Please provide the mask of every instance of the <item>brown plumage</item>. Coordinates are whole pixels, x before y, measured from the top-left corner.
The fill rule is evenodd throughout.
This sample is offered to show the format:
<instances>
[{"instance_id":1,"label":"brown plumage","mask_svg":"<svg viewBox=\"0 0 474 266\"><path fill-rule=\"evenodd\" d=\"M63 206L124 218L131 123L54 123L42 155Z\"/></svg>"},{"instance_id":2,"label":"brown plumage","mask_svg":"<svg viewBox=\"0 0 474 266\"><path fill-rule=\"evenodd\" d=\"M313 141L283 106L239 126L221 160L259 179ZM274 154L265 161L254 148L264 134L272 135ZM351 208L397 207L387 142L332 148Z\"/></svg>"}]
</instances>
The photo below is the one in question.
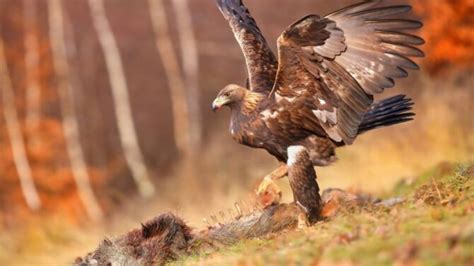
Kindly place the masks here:
<instances>
[{"instance_id":1,"label":"brown plumage","mask_svg":"<svg viewBox=\"0 0 474 266\"><path fill-rule=\"evenodd\" d=\"M293 192L294 201L303 211L306 215L309 223L315 223L320 216L320 212L322 207L322 202L319 193L320 189L316 181L316 174L314 169L308 151L302 146L290 146L288 149L288 177L291 188Z\"/></svg>"},{"instance_id":2,"label":"brown plumage","mask_svg":"<svg viewBox=\"0 0 474 266\"><path fill-rule=\"evenodd\" d=\"M375 128L410 121L414 115L411 111L411 100L402 95L389 98L377 103L373 102L373 95L394 86L394 78L407 77L407 69L418 69L417 65L410 58L423 56L423 52L415 47L423 43L422 39L405 31L420 28L422 24L418 21L403 19L404 14L410 11L410 6L381 6L381 1L368 1L339 10L324 17L309 15L289 26L278 38L278 61L271 50L256 23L241 0L217 0L218 7L228 21L243 52L247 66L249 79L247 88L236 85L229 85L220 91L213 103L213 110L227 105L231 110L230 131L235 140L242 144L256 148L263 148L283 163L288 159L287 148L294 145L301 145L307 149L313 165L327 165L335 160L335 147L352 144L358 134Z\"/></svg>"}]
</instances>

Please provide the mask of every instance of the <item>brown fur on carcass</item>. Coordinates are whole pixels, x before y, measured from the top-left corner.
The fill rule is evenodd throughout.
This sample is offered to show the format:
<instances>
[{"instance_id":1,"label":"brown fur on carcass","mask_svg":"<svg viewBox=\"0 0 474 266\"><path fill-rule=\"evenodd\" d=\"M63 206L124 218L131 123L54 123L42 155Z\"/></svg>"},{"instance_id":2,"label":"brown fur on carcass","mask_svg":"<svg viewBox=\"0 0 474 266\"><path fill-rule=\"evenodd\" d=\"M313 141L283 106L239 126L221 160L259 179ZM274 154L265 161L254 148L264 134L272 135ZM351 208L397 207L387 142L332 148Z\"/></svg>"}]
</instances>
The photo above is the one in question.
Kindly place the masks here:
<instances>
[{"instance_id":1,"label":"brown fur on carcass","mask_svg":"<svg viewBox=\"0 0 474 266\"><path fill-rule=\"evenodd\" d=\"M241 240L263 237L273 233L296 228L302 213L301 207L294 203L282 203L272 205L262 210L255 210L249 214L236 217L231 221L223 224L219 223L201 230L193 230L178 217L172 214L163 214L143 224L141 228L135 229L113 240L105 239L96 250L81 258L77 258L75 265L85 266L100 265L160 265L177 259L181 257L205 251L210 251L233 244ZM332 206L334 202L346 202L357 205L373 204L375 201L371 199L363 199L358 195L339 190L328 190L322 193L324 206L322 216L333 216L344 204ZM331 210L329 215L324 215L326 207Z\"/></svg>"},{"instance_id":2,"label":"brown fur on carcass","mask_svg":"<svg viewBox=\"0 0 474 266\"><path fill-rule=\"evenodd\" d=\"M193 238L190 227L185 224L183 220L176 216L168 213L156 217L142 225L141 228L135 229L122 236L114 240L106 239L101 243L97 249L83 258L77 258L74 264L83 266L90 265L143 265L162 264L168 261L174 260L187 253L187 249L189 245L189 241Z\"/></svg>"},{"instance_id":3,"label":"brown fur on carcass","mask_svg":"<svg viewBox=\"0 0 474 266\"><path fill-rule=\"evenodd\" d=\"M296 228L298 221L298 215L302 212L294 203L273 205L263 210L257 210L247 215L238 218L226 224L217 224L200 231L192 230L178 217L172 214L163 214L142 225L140 229L135 229L113 240L105 239L96 250L83 257L77 258L74 264L79 266L106 265L150 265L163 264L183 256L232 244L240 240L264 236L270 233L275 233L287 229Z\"/></svg>"}]
</instances>

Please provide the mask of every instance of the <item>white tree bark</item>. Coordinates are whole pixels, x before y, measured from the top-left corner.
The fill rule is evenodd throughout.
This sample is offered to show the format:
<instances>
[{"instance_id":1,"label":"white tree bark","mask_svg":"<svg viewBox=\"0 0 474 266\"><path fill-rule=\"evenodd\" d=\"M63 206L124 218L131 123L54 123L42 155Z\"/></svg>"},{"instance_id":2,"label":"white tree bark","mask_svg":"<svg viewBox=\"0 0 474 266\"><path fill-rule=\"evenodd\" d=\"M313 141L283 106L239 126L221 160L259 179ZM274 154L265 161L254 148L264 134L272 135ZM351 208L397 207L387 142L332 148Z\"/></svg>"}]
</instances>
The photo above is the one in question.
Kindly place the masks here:
<instances>
[{"instance_id":1,"label":"white tree bark","mask_svg":"<svg viewBox=\"0 0 474 266\"><path fill-rule=\"evenodd\" d=\"M172 0L173 6L175 10L177 26L180 40L180 49L182 62L185 78L185 84L188 92L187 97L189 107L190 133L191 152L195 153L198 152L201 146L202 136L202 120L200 106L199 71L199 58L196 38L193 30L192 15L190 11L188 0Z\"/></svg>"},{"instance_id":2,"label":"white tree bark","mask_svg":"<svg viewBox=\"0 0 474 266\"><path fill-rule=\"evenodd\" d=\"M177 57L173 47L172 41L169 34L169 30L166 13L164 9L163 0L149 0L151 20L156 37L156 44L167 79L171 96L174 127L174 136L177 147L185 156L190 154L191 144L189 114L190 110L189 110L186 97L185 84L181 74Z\"/></svg>"},{"instance_id":3,"label":"white tree bark","mask_svg":"<svg viewBox=\"0 0 474 266\"><path fill-rule=\"evenodd\" d=\"M102 211L94 194L89 180L89 176L82 149L79 138L79 128L72 95L73 89L70 80L70 74L65 43L64 22L61 0L49 0L48 4L49 8L49 24L51 48L53 57L53 62L57 77L57 84L63 123L62 124L65 137L67 151L71 163L71 167L78 191L80 197L83 203L89 217L93 220L100 220L103 215Z\"/></svg>"},{"instance_id":4,"label":"white tree bark","mask_svg":"<svg viewBox=\"0 0 474 266\"><path fill-rule=\"evenodd\" d=\"M0 37L0 90L2 98L5 121L5 125L10 139L14 161L18 174L23 195L29 208L33 210L36 210L40 208L41 204L39 196L34 184L31 168L26 153L26 149L15 105L15 96L7 65L3 43L3 41Z\"/></svg>"},{"instance_id":5,"label":"white tree bark","mask_svg":"<svg viewBox=\"0 0 474 266\"><path fill-rule=\"evenodd\" d=\"M41 100L40 87L38 80L37 73L39 66L39 46L37 34L37 2L34 0L24 0L23 3L25 26L25 30L26 32L24 41L25 51L25 70L26 92L26 116L25 123L28 129L33 130L38 126L40 115L40 104Z\"/></svg>"},{"instance_id":6,"label":"white tree bark","mask_svg":"<svg viewBox=\"0 0 474 266\"><path fill-rule=\"evenodd\" d=\"M119 132L120 138L126 161L141 195L147 197L154 194L154 187L152 183L146 166L144 161L144 157L139 146L134 123L124 71L118 47L106 16L103 0L89 0L89 5L91 10L93 22L105 59L109 75L115 107L115 111Z\"/></svg>"}]
</instances>

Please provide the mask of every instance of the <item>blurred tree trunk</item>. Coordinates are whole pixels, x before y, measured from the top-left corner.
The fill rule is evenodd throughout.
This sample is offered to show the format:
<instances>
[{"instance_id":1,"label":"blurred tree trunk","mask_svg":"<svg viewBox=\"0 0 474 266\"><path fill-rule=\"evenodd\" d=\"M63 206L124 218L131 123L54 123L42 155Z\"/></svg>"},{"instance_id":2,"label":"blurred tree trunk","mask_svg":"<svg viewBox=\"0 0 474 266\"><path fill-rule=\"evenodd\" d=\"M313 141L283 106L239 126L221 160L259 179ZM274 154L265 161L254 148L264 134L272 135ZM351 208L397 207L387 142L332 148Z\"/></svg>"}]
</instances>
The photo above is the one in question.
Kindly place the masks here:
<instances>
[{"instance_id":1,"label":"blurred tree trunk","mask_svg":"<svg viewBox=\"0 0 474 266\"><path fill-rule=\"evenodd\" d=\"M104 54L115 104L115 111L121 143L124 151L125 158L134 180L138 187L140 193L144 198L154 194L154 187L149 175L142 152L139 146L134 124L125 75L119 51L108 21L105 13L103 0L89 0L89 5L91 10L93 22L102 50Z\"/></svg>"},{"instance_id":2,"label":"blurred tree trunk","mask_svg":"<svg viewBox=\"0 0 474 266\"><path fill-rule=\"evenodd\" d=\"M0 38L0 91L2 96L5 121L5 125L10 139L15 166L20 180L21 188L27 204L30 209L35 210L41 206L40 198L39 197L33 181L31 168L26 154L26 150L15 104L15 96L12 83L10 78L3 45L3 39Z\"/></svg>"},{"instance_id":3,"label":"blurred tree trunk","mask_svg":"<svg viewBox=\"0 0 474 266\"><path fill-rule=\"evenodd\" d=\"M156 36L156 44L166 75L171 96L174 127L174 136L177 147L180 152L186 156L190 155L192 147L191 142L191 131L196 129L190 127L190 112L186 98L185 85L180 70L178 59L173 47L172 41L169 34L169 29L166 14L162 0L149 0L150 10L150 14L154 31Z\"/></svg>"},{"instance_id":4,"label":"blurred tree trunk","mask_svg":"<svg viewBox=\"0 0 474 266\"><path fill-rule=\"evenodd\" d=\"M57 81L58 91L63 123L62 124L65 137L67 151L68 153L74 178L77 186L79 195L83 203L89 217L94 220L98 220L102 218L103 214L92 189L89 179L89 175L85 161L79 137L79 128L77 118L75 112L72 94L73 90L70 80L70 74L65 43L64 24L63 13L61 4L61 0L49 0L49 22L50 38L53 62L57 77Z\"/></svg>"},{"instance_id":5,"label":"blurred tree trunk","mask_svg":"<svg viewBox=\"0 0 474 266\"><path fill-rule=\"evenodd\" d=\"M196 38L193 30L192 15L190 11L188 0L172 0L173 6L175 10L177 26L180 40L180 49L182 62L185 78L185 84L188 92L187 97L189 109L190 131L190 136L191 152L197 153L201 147L202 137L202 120L200 106L199 72L199 58Z\"/></svg>"},{"instance_id":6,"label":"blurred tree trunk","mask_svg":"<svg viewBox=\"0 0 474 266\"><path fill-rule=\"evenodd\" d=\"M29 131L30 132L37 128L40 116L40 88L38 80L37 71L39 67L39 46L37 34L38 34L37 23L37 2L34 0L24 0L23 2L25 26L25 44L24 42L25 50L25 69L26 91L26 117L25 124Z\"/></svg>"}]
</instances>

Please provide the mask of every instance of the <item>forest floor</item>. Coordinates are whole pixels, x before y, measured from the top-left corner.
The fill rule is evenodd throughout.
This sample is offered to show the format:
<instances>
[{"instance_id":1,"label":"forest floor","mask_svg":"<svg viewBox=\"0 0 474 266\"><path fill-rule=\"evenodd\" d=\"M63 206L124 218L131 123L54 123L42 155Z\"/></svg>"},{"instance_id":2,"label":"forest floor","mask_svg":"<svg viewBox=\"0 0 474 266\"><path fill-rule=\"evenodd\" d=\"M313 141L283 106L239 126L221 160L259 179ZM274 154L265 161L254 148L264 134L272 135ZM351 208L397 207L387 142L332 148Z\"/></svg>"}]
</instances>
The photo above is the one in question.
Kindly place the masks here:
<instances>
[{"instance_id":1,"label":"forest floor","mask_svg":"<svg viewBox=\"0 0 474 266\"><path fill-rule=\"evenodd\" d=\"M184 258L174 263L176 265L344 265L474 265L474 165L454 165L445 163L411 180L402 180L392 191L378 196L383 199L403 199L403 202L390 207L372 205L360 207L352 205L341 208L334 217L317 223L311 227L280 233L263 238L243 241L235 245L217 251Z\"/></svg>"},{"instance_id":2,"label":"forest floor","mask_svg":"<svg viewBox=\"0 0 474 266\"><path fill-rule=\"evenodd\" d=\"M232 246L222 248L216 251L197 254L177 260L171 265L474 265L474 165L444 163L414 178L402 180L392 189L382 194L370 194L372 198L376 197L388 202L392 199L399 203L389 207L370 204L361 205L345 204L338 206L336 214L310 227L283 232L262 238L242 241ZM0 265L70 265L76 257L92 250L103 238L106 230L99 228L95 230L73 230L54 220L41 227L32 227L21 234L8 234L0 235ZM121 234L134 223L127 223L107 235L112 236Z\"/></svg>"}]
</instances>

